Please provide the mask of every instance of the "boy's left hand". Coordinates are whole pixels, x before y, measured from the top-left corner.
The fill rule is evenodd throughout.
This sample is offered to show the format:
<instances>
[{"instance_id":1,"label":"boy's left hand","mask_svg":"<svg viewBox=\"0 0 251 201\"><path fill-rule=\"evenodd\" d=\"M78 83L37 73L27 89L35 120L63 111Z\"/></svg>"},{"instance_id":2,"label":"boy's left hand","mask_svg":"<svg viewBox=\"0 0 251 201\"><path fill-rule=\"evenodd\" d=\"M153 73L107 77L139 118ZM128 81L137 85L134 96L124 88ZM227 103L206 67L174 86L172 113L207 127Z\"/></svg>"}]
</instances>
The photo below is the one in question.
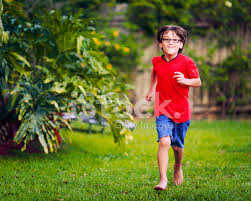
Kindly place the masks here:
<instances>
[{"instance_id":1,"label":"boy's left hand","mask_svg":"<svg viewBox=\"0 0 251 201\"><path fill-rule=\"evenodd\" d=\"M187 85L187 82L188 78L187 80L181 72L174 72L175 76L174 74L173 78L178 78L176 79L179 84L182 84Z\"/></svg>"}]
</instances>

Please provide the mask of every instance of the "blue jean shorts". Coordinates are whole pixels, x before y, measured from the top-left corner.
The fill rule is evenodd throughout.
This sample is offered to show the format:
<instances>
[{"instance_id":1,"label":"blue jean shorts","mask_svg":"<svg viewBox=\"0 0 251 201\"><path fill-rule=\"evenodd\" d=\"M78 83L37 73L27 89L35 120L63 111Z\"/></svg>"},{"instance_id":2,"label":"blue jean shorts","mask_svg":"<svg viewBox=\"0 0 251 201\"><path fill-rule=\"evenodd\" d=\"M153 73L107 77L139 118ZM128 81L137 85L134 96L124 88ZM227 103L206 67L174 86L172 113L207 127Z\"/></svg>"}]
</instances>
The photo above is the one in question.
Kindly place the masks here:
<instances>
[{"instance_id":1,"label":"blue jean shorts","mask_svg":"<svg viewBox=\"0 0 251 201\"><path fill-rule=\"evenodd\" d=\"M185 122L181 123L177 123L172 120L164 115L159 115L161 116L156 117L156 126L158 134L158 138L157 142L159 142L159 141L162 137L169 136L171 137L171 146L177 146L181 148L184 148L184 141L186 134L187 131L191 121L189 120Z\"/></svg>"}]
</instances>

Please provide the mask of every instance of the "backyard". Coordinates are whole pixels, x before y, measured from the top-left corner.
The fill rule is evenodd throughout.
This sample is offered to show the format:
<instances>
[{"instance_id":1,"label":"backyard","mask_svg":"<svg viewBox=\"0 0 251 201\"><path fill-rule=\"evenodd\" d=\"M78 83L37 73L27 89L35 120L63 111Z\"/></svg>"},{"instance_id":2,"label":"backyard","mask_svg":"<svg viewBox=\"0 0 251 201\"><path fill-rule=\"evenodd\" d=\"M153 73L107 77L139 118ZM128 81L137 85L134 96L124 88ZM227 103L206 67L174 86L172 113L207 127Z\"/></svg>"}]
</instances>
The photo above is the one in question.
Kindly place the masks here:
<instances>
[{"instance_id":1,"label":"backyard","mask_svg":"<svg viewBox=\"0 0 251 201\"><path fill-rule=\"evenodd\" d=\"M61 130L63 136L71 136L72 141L66 140L58 151L48 155L42 152L32 154L19 151L15 151L10 155L0 157L0 200L246 200L251 200L250 183L251 176L250 165L251 144L250 140L251 132L251 125L249 120L235 121L193 121L187 134L185 146L185 153L183 162L184 182L181 186L174 186L172 179L174 161L173 152L169 151L168 186L167 191L157 192L152 188L158 183L158 169L156 157L158 144L154 120L136 121L136 129L132 132L133 140L128 141L124 148L114 144L113 136L107 128L103 134L99 133L87 134L81 130L86 129L87 125L76 121L72 123L73 131Z\"/></svg>"},{"instance_id":2,"label":"backyard","mask_svg":"<svg viewBox=\"0 0 251 201\"><path fill-rule=\"evenodd\" d=\"M0 0L0 201L51 200L59 201L92 200L229 200L251 200L251 173L250 169L251 143L251 69L250 19L251 1L214 0L194 1L153 0L149 1L139 0L88 1L84 0ZM155 191L153 187L159 183L159 173L157 160L158 142L154 114L165 114L176 122L183 123L189 119L192 111L192 122L186 136L184 157L182 163L184 182L178 186L174 185L173 178L174 155L171 148L169 152L168 186L165 190L166 177L162 176L163 191ZM165 164L167 143L160 161ZM87 122L93 125L91 134ZM176 170L181 163L176 164Z\"/></svg>"}]
</instances>

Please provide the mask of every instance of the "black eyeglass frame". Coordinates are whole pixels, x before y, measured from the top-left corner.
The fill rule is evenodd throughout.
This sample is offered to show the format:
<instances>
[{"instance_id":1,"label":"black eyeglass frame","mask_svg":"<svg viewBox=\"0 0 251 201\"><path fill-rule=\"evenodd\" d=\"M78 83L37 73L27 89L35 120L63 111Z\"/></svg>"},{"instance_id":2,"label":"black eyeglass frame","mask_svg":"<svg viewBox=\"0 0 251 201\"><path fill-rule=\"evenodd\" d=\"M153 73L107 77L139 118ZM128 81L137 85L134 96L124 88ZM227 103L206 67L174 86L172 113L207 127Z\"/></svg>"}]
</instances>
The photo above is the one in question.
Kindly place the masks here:
<instances>
[{"instance_id":1,"label":"black eyeglass frame","mask_svg":"<svg viewBox=\"0 0 251 201\"><path fill-rule=\"evenodd\" d=\"M164 39L163 37L162 42L164 41L166 43L171 43L169 42L178 43L182 40L178 39Z\"/></svg>"}]
</instances>

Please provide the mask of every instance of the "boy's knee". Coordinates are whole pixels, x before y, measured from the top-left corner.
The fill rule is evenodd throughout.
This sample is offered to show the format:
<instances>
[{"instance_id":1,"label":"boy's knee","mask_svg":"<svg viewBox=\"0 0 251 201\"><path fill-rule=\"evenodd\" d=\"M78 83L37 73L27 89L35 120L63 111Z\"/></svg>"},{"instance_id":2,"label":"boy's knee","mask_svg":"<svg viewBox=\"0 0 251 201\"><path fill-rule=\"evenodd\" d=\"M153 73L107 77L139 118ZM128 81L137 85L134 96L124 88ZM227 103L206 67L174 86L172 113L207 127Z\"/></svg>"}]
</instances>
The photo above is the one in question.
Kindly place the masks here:
<instances>
[{"instance_id":1,"label":"boy's knee","mask_svg":"<svg viewBox=\"0 0 251 201\"><path fill-rule=\"evenodd\" d=\"M182 150L183 149L177 146L172 146L173 151L177 152Z\"/></svg>"},{"instance_id":2,"label":"boy's knee","mask_svg":"<svg viewBox=\"0 0 251 201\"><path fill-rule=\"evenodd\" d=\"M161 138L159 142L159 145L163 147L165 147L169 149L171 144L171 141L170 136L166 136L166 137Z\"/></svg>"}]
</instances>

